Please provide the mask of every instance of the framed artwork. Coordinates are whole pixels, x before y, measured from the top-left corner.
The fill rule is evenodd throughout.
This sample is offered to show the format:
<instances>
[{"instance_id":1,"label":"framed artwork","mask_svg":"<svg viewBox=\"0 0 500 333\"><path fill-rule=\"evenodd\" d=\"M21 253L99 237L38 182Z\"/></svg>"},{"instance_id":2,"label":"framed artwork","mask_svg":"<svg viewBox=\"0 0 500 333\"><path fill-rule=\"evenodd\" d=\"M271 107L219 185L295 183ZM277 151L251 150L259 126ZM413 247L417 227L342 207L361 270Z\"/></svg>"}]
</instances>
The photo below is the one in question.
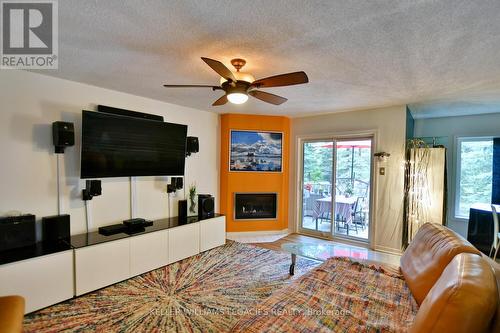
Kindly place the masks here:
<instances>
[{"instance_id":1,"label":"framed artwork","mask_svg":"<svg viewBox=\"0 0 500 333\"><path fill-rule=\"evenodd\" d=\"M282 157L283 133L279 132L250 131L240 130L231 130L230 137L230 171L255 172L282 172Z\"/></svg>"}]
</instances>

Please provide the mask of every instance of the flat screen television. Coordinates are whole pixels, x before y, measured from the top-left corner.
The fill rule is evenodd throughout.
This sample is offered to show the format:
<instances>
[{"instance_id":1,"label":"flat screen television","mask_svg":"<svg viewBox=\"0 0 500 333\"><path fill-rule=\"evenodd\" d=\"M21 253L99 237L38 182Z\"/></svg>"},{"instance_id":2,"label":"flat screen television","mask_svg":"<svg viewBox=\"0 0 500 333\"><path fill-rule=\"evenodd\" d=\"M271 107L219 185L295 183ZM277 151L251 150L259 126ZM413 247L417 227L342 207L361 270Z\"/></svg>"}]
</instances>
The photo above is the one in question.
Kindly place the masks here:
<instances>
[{"instance_id":1,"label":"flat screen television","mask_svg":"<svg viewBox=\"0 0 500 333\"><path fill-rule=\"evenodd\" d=\"M180 176L184 175L186 148L187 125L183 125L119 115L88 111L83 111L82 118L81 164L81 179L92 178L141 176Z\"/></svg>"}]
</instances>

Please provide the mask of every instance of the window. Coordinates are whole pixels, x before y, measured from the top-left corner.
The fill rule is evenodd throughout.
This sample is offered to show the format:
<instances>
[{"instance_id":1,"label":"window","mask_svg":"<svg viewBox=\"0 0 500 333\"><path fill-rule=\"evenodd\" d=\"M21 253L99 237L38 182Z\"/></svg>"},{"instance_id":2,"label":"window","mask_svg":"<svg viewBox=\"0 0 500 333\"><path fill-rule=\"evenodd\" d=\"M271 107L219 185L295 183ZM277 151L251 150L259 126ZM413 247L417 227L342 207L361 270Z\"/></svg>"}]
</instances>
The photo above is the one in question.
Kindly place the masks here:
<instances>
[{"instance_id":1,"label":"window","mask_svg":"<svg viewBox=\"0 0 500 333\"><path fill-rule=\"evenodd\" d=\"M455 206L455 218L468 218L471 205L478 203L490 204L492 192L493 138L489 137L483 137L479 138L459 138L457 141L457 176Z\"/></svg>"}]
</instances>

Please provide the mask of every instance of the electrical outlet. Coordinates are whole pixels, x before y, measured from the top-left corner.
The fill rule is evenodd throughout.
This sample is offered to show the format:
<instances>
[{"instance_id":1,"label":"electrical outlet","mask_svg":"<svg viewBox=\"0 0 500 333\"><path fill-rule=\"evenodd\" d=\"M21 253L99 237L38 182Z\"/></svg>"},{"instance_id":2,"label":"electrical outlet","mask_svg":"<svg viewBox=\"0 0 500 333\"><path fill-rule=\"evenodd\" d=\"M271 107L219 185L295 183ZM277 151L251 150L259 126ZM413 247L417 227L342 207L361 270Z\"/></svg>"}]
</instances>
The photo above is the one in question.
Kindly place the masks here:
<instances>
[{"instance_id":1,"label":"electrical outlet","mask_svg":"<svg viewBox=\"0 0 500 333\"><path fill-rule=\"evenodd\" d=\"M386 170L385 167L380 167L379 170L379 175L385 176L384 175L386 174Z\"/></svg>"}]
</instances>

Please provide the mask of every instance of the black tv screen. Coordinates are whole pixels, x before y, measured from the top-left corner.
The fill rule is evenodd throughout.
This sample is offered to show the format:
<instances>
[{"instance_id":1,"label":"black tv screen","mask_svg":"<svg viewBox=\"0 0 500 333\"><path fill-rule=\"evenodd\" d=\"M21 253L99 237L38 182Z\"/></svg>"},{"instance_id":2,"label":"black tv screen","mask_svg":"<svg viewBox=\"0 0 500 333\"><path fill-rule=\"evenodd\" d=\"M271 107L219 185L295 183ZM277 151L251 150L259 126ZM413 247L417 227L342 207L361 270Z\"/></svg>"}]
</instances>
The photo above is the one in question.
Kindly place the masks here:
<instances>
[{"instance_id":1,"label":"black tv screen","mask_svg":"<svg viewBox=\"0 0 500 333\"><path fill-rule=\"evenodd\" d=\"M184 125L90 111L83 111L82 120L81 173L81 178L94 178L140 176L180 176L184 175L186 147L187 125Z\"/></svg>"}]
</instances>

